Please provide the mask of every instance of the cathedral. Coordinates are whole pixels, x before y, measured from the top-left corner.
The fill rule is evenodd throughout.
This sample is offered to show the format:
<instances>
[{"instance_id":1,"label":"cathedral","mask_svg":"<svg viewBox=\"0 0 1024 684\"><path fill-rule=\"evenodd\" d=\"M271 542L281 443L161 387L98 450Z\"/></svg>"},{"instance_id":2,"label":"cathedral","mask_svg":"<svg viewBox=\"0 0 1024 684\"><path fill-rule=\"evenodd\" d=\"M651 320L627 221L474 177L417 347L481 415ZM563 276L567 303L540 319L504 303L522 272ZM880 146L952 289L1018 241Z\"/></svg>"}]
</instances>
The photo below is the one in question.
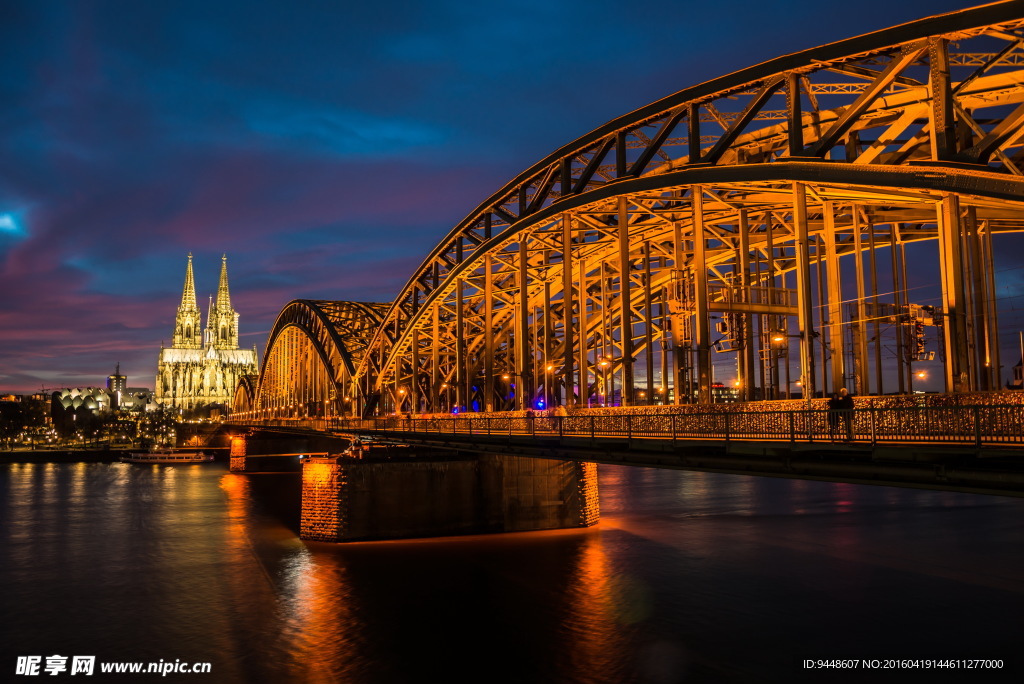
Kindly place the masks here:
<instances>
[{"instance_id":1,"label":"cathedral","mask_svg":"<svg viewBox=\"0 0 1024 684\"><path fill-rule=\"evenodd\" d=\"M219 286L215 302L211 297L205 331L202 327L201 314L196 299L191 253L189 254L182 300L178 308L171 347L161 346L155 385L156 403L186 409L211 404L231 404L238 381L244 376L258 374L258 362L256 349L240 349L238 342L238 326L239 314L231 307L225 254L222 258Z\"/></svg>"}]
</instances>

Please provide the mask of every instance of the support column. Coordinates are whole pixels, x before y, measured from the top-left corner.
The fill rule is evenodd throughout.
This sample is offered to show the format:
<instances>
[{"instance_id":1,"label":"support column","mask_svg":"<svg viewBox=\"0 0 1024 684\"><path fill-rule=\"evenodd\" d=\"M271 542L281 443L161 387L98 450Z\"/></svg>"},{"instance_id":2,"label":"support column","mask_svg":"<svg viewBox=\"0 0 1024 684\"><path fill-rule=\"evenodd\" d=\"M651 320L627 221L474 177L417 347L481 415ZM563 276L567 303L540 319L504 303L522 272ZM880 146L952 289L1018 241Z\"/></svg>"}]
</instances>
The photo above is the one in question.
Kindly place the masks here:
<instances>
[{"instance_id":1,"label":"support column","mask_svg":"<svg viewBox=\"0 0 1024 684\"><path fill-rule=\"evenodd\" d=\"M983 252L983 272L987 275L986 286L986 324L988 333L986 342L990 351L991 365L990 369L991 385L992 389L1001 389L1001 362L998 338L998 319L996 303L996 291L994 269L994 261L992 251L992 228L990 223L986 221L983 225L983 230L980 236L982 243L981 248Z\"/></svg>"},{"instance_id":2,"label":"support column","mask_svg":"<svg viewBox=\"0 0 1024 684\"><path fill-rule=\"evenodd\" d=\"M572 249L571 216L566 212L562 217L563 236L562 234L563 315L564 358L562 375L564 383L565 393L564 406L571 407L575 405L574 390L574 352L575 348L574 339L572 286L573 282L572 275L573 270ZM583 328L582 305L581 307L580 321ZM580 384L581 389L580 396L582 400L582 390L583 380Z\"/></svg>"},{"instance_id":3,"label":"support column","mask_svg":"<svg viewBox=\"0 0 1024 684\"><path fill-rule=\"evenodd\" d=\"M824 207L828 301L828 310L829 342L832 352L831 364L833 387L834 392L845 386L845 349L842 322L842 299L841 274L837 249L837 235L833 202L825 202Z\"/></svg>"},{"instance_id":4,"label":"support column","mask_svg":"<svg viewBox=\"0 0 1024 684\"><path fill-rule=\"evenodd\" d=\"M796 278L797 282L797 301L802 386L805 399L813 398L815 391L815 378L813 345L815 333L813 329L813 315L809 253L809 245L806 200L806 189L803 183L793 183L793 219L795 235Z\"/></svg>"},{"instance_id":5,"label":"support column","mask_svg":"<svg viewBox=\"0 0 1024 684\"><path fill-rule=\"evenodd\" d=\"M440 347L441 343L440 334L440 304L435 304L432 311L433 338L431 341L431 395L429 401L430 411L434 413L441 412L440 394L441 390L440 361Z\"/></svg>"},{"instance_id":6,"label":"support column","mask_svg":"<svg viewBox=\"0 0 1024 684\"><path fill-rule=\"evenodd\" d=\"M945 322L943 331L946 351L945 374L947 392L965 392L973 389L970 381L965 309L967 296L964 280L962 234L959 217L959 202L956 195L947 194L937 206L941 281L942 285L942 300Z\"/></svg>"},{"instance_id":7,"label":"support column","mask_svg":"<svg viewBox=\"0 0 1024 684\"><path fill-rule=\"evenodd\" d=\"M929 116L931 135L931 148L932 158L938 161L951 159L956 150L955 123L947 44L947 40L943 38L928 38L929 83L929 100L931 104Z\"/></svg>"},{"instance_id":8,"label":"support column","mask_svg":"<svg viewBox=\"0 0 1024 684\"><path fill-rule=\"evenodd\" d=\"M987 284L988 280L984 267L984 243L975 208L970 206L966 210L966 237L970 244L970 293L972 297L972 305L968 325L969 342L976 349L972 358L976 370L973 374L976 389L984 391L998 389L998 382L992 383L992 366L991 340L993 331L989 324L989 313Z\"/></svg>"},{"instance_id":9,"label":"support column","mask_svg":"<svg viewBox=\"0 0 1024 684\"><path fill-rule=\"evenodd\" d=\"M860 218L860 208L856 204L852 208L853 219L854 255L856 274L856 322L852 327L852 331L854 354L855 393L865 395L870 393L868 378L867 367L868 360L866 312L866 295L864 273L862 234L862 228Z\"/></svg>"},{"instance_id":10,"label":"support column","mask_svg":"<svg viewBox=\"0 0 1024 684\"><path fill-rule=\"evenodd\" d=\"M456 386L456 403L459 407L460 412L464 410L468 412L470 405L471 379L469 378L465 339L466 335L464 317L464 296L463 292L464 286L461 280L456 282L456 311L455 334L456 357L455 362L455 376L453 380Z\"/></svg>"},{"instance_id":11,"label":"support column","mask_svg":"<svg viewBox=\"0 0 1024 684\"><path fill-rule=\"evenodd\" d=\"M754 342L754 314L749 312L741 315L743 336L739 353L742 360L740 367L741 394L743 401L754 401L754 357L755 353ZM741 300L748 305L753 304L749 256L750 249L749 242L749 222L746 208L739 211L739 252L737 265L740 273Z\"/></svg>"},{"instance_id":12,"label":"support column","mask_svg":"<svg viewBox=\"0 0 1024 684\"><path fill-rule=\"evenodd\" d=\"M653 310L651 280L651 243L647 239L644 243L644 310L645 332L645 349L646 393L646 403L653 403L655 391L654 386L653 326L654 324L652 312Z\"/></svg>"},{"instance_id":13,"label":"support column","mask_svg":"<svg viewBox=\"0 0 1024 684\"><path fill-rule=\"evenodd\" d=\"M625 196L618 199L618 231L620 295L620 346L622 353L622 376L620 405L625 406L631 405L633 394L633 359L631 297L631 264L629 258L629 232L627 202Z\"/></svg>"},{"instance_id":14,"label":"support column","mask_svg":"<svg viewBox=\"0 0 1024 684\"><path fill-rule=\"evenodd\" d=\"M695 324L697 356L698 388L698 404L710 404L712 400L711 386L710 329L707 275L702 186L694 186L692 190L693 230L694 254L692 263L695 277L696 320Z\"/></svg>"},{"instance_id":15,"label":"support column","mask_svg":"<svg viewBox=\"0 0 1024 684\"><path fill-rule=\"evenodd\" d=\"M411 361L412 365L409 394L410 396L410 411L418 414L421 410L420 401L419 370L419 329L414 329L412 333L411 348Z\"/></svg>"},{"instance_id":16,"label":"support column","mask_svg":"<svg viewBox=\"0 0 1024 684\"><path fill-rule=\"evenodd\" d=\"M531 407L531 385L527 380L527 375L531 372L532 366L527 358L530 353L528 306L528 263L526 242L527 236L523 235L519 243L518 284L519 290L518 309L516 313L518 353L516 355L516 382L517 406L519 410L525 410Z\"/></svg>"},{"instance_id":17,"label":"support column","mask_svg":"<svg viewBox=\"0 0 1024 684\"><path fill-rule=\"evenodd\" d=\"M786 74L787 83L786 94L789 157L802 156L804 152L803 130L802 123L802 110L799 89L799 74L795 72L790 72Z\"/></svg>"},{"instance_id":18,"label":"support column","mask_svg":"<svg viewBox=\"0 0 1024 684\"><path fill-rule=\"evenodd\" d=\"M490 412L495 410L494 404L495 390L494 357L494 342L495 332L493 322L493 309L492 256L489 254L484 257L484 296L485 300L484 313L484 398L483 411Z\"/></svg>"},{"instance_id":19,"label":"support column","mask_svg":"<svg viewBox=\"0 0 1024 684\"><path fill-rule=\"evenodd\" d=\"M893 222L890 226L890 245L893 287L896 310L896 357L898 388L898 394L904 394L907 390L906 381L907 375L906 371L907 359L906 346L907 312L906 289L902 278L901 257L901 248L902 243L900 239L901 224Z\"/></svg>"},{"instance_id":20,"label":"support column","mask_svg":"<svg viewBox=\"0 0 1024 684\"><path fill-rule=\"evenodd\" d=\"M589 406L590 388L589 378L590 374L588 359L589 350L588 345L588 321L587 314L588 304L587 265L581 257L578 261L579 280L578 309L578 332L576 336L577 342L579 388L579 406Z\"/></svg>"},{"instance_id":21,"label":"support column","mask_svg":"<svg viewBox=\"0 0 1024 684\"><path fill-rule=\"evenodd\" d=\"M686 393L686 402L690 401L688 382L685 377L686 355L684 343L686 320L682 310L687 295L686 288L687 284L683 277L684 273L684 265L682 241L682 225L680 221L673 221L673 268L674 276L671 286L677 288L676 294L677 300L676 310L671 314L674 404L679 405L683 404L684 393Z\"/></svg>"}]
</instances>

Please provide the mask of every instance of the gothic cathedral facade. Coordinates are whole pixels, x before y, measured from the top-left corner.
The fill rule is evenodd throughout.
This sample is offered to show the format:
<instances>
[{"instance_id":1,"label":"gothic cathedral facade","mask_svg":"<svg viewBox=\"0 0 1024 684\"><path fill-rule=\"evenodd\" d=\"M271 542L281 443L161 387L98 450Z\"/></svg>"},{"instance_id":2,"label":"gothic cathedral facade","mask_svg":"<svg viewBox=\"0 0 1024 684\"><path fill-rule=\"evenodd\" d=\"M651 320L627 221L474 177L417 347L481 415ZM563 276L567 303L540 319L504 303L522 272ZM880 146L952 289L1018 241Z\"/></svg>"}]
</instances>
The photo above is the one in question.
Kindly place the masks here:
<instances>
[{"instance_id":1,"label":"gothic cathedral facade","mask_svg":"<svg viewBox=\"0 0 1024 684\"><path fill-rule=\"evenodd\" d=\"M244 375L258 375L258 362L256 349L239 349L238 328L239 314L231 307L225 254L222 258L219 285L216 300L210 302L205 331L202 327L200 310L197 305L191 253L189 254L184 288L181 303L178 308L171 347L161 346L155 385L157 403L187 410L210 404L229 405L233 399L236 385Z\"/></svg>"}]
</instances>

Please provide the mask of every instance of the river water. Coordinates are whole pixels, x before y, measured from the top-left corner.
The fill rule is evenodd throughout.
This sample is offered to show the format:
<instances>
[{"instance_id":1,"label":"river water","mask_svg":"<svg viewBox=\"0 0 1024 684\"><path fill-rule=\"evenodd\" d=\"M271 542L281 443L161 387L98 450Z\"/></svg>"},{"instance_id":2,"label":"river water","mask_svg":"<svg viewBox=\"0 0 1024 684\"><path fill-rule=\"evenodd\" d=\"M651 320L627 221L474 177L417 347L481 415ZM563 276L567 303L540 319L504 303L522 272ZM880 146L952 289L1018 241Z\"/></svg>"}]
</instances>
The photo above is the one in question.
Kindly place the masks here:
<instances>
[{"instance_id":1,"label":"river water","mask_svg":"<svg viewBox=\"0 0 1024 684\"><path fill-rule=\"evenodd\" d=\"M0 681L419 682L691 682L886 681L881 673L802 670L803 659L858 658L1004 659L1002 671L929 671L926 681L998 681L1021 676L1024 635L1024 499L625 467L600 466L602 521L594 529L341 545L303 542L297 538L297 475L231 475L222 464L171 466L84 464L0 465ZM97 661L210 662L210 674L58 676L15 676L17 657L95 655Z\"/></svg>"}]
</instances>

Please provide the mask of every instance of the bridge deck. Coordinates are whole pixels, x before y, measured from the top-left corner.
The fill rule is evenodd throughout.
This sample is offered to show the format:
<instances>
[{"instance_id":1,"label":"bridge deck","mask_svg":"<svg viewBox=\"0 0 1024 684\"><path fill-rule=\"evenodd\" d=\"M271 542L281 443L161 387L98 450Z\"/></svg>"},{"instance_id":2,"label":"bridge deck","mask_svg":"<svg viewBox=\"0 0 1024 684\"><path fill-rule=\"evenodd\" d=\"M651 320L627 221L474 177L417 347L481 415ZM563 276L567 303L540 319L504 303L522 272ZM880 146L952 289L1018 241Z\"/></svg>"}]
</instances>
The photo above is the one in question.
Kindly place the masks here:
<instances>
[{"instance_id":1,"label":"bridge deck","mask_svg":"<svg viewBox=\"0 0 1024 684\"><path fill-rule=\"evenodd\" d=\"M954 490L1024 496L1024 406L971 406L967 407L862 409L839 415L821 411L781 411L655 415L629 415L585 414L561 417L534 417L483 414L415 418L272 420L251 427L368 435L384 440L437 448L656 467Z\"/></svg>"}]
</instances>

